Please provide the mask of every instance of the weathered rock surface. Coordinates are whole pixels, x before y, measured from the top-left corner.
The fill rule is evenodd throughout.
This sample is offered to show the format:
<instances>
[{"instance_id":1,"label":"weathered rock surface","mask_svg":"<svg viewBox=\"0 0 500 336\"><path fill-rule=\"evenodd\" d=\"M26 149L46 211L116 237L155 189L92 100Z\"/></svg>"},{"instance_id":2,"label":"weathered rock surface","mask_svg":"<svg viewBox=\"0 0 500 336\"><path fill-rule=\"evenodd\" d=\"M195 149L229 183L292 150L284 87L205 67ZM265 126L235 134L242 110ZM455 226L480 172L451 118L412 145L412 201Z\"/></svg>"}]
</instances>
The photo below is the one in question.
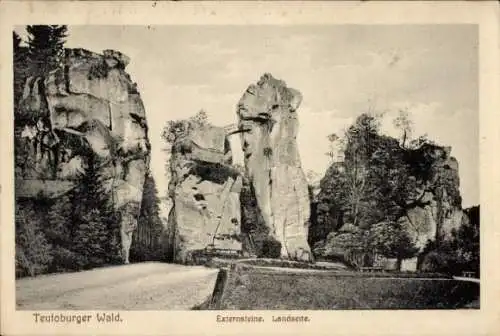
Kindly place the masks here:
<instances>
[{"instance_id":1,"label":"weathered rock surface","mask_svg":"<svg viewBox=\"0 0 500 336\"><path fill-rule=\"evenodd\" d=\"M417 247L421 250L423 249L428 240L434 240L437 233L437 227L435 205L435 200L432 204L422 207L418 207L408 210L406 217L401 217L400 222L409 234L416 247Z\"/></svg>"},{"instance_id":2,"label":"weathered rock surface","mask_svg":"<svg viewBox=\"0 0 500 336\"><path fill-rule=\"evenodd\" d=\"M254 190L258 206L272 237L281 243L281 257L302 260L311 260L312 256L307 240L310 211L310 204L306 177L302 169L297 143L298 121L297 110L302 100L301 92L286 86L285 82L275 79L269 74L264 74L257 84L250 85L239 101L237 111L241 133L241 139L246 169Z\"/></svg>"},{"instance_id":3,"label":"weathered rock surface","mask_svg":"<svg viewBox=\"0 0 500 336\"><path fill-rule=\"evenodd\" d=\"M459 180L458 163L454 157L450 156L451 148L431 145L426 145L417 150L419 154L429 158L431 163L429 170L430 174L426 181L422 181L420 189L415 191L415 197L407 200L407 204L411 207L406 211L407 215L400 218L401 223L406 227L417 247L422 250L428 240L444 239L450 236L453 229L458 229L463 222L468 219L461 207L461 199L459 189Z\"/></svg>"},{"instance_id":4,"label":"weathered rock surface","mask_svg":"<svg viewBox=\"0 0 500 336\"><path fill-rule=\"evenodd\" d=\"M239 236L241 219L239 195L241 190L242 178L238 171L231 166L232 157L230 146L223 128L206 125L192 129L189 133L180 138L173 144L171 160L171 178L169 186L169 194L173 201L173 206L169 216L169 230L173 232L174 260L183 263L189 263L193 261L193 254L207 250L224 250L238 253L242 250Z\"/></svg>"},{"instance_id":5,"label":"weathered rock surface","mask_svg":"<svg viewBox=\"0 0 500 336\"><path fill-rule=\"evenodd\" d=\"M99 176L103 191L111 196L113 208L121 214L121 235L123 260L127 263L132 234L136 230L145 176L149 164L150 146L148 138L144 106L136 87L125 70L129 58L117 51L105 50L102 55L81 49L66 49L64 65L53 71L45 78L26 78L23 95L16 110L16 197L37 197L40 192L55 197L71 189L81 175L85 175L92 156L96 158L92 163Z\"/></svg>"},{"instance_id":6,"label":"weathered rock surface","mask_svg":"<svg viewBox=\"0 0 500 336\"><path fill-rule=\"evenodd\" d=\"M467 223L468 217L462 209L459 185L458 161L450 155L452 148L439 146L431 143L426 143L417 148L400 148L396 141L396 147L392 152L392 159L404 177L404 182L397 182L405 193L397 193L398 197L390 199L386 204L393 204L394 208L386 210L386 215L392 213L387 210L398 212L392 212L394 217L408 235L413 247L417 247L417 252L423 253L429 240L438 243L451 237L452 231ZM342 205L342 201L349 197L334 188L342 188L342 182L345 177L346 165L343 171L344 162L331 164L322 181L322 189L317 208L317 223L322 224L313 228L313 243L315 255L319 257L336 257L341 256L352 264L359 264L356 258L352 258L351 251L364 250L352 243L368 238L358 237L354 234L358 229L349 222L350 208ZM364 205L370 216L364 218L365 226L360 228L366 232L376 224L377 204L372 194L368 193ZM373 189L382 187L376 176L366 175L367 183L372 183ZM392 148L386 145L396 139L379 137L380 143L386 146L381 148ZM415 259L409 260L403 266L413 270L416 266ZM352 235L347 232L346 227L351 227Z\"/></svg>"}]
</instances>

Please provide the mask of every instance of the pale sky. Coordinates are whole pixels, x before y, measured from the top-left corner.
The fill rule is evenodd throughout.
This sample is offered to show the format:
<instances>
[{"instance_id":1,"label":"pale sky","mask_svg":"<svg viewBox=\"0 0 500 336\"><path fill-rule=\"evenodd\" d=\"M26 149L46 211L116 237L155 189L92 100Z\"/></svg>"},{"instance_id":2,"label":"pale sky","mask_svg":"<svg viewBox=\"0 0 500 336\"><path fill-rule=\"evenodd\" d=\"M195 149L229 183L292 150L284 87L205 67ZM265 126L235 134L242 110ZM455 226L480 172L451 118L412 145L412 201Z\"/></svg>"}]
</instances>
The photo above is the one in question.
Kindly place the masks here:
<instances>
[{"instance_id":1,"label":"pale sky","mask_svg":"<svg viewBox=\"0 0 500 336\"><path fill-rule=\"evenodd\" d=\"M311 170L322 176L328 166L328 134L342 130L350 124L358 114L365 112L371 105L375 110L387 111L382 130L392 135L397 135L390 122L399 107L407 107L415 124L415 136L426 134L439 144L452 147L452 154L459 162L463 207L479 204L478 30L473 25L340 25L318 26L151 26L69 26L68 48L79 47L99 52L105 49L118 49L132 59L126 70L137 83L146 108L152 146L152 168L161 196L165 196L166 186L164 167L165 157L162 151L161 131L167 120L187 118L201 109L207 110L211 123L222 126L236 122L236 104L248 85L257 81L263 73L268 72L302 92L304 99L298 111L300 124L298 140L304 171ZM232 144L236 162L242 162L238 136L233 138Z\"/></svg>"}]
</instances>

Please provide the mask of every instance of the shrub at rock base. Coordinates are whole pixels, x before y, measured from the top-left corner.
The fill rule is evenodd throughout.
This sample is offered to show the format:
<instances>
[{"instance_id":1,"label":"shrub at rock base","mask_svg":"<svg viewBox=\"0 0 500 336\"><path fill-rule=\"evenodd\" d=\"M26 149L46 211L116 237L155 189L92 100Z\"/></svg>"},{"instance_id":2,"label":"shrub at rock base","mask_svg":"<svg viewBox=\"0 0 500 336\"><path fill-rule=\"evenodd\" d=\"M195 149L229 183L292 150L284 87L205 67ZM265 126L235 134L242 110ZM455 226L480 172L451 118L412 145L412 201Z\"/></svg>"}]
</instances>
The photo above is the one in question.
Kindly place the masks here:
<instances>
[{"instance_id":1,"label":"shrub at rock base","mask_svg":"<svg viewBox=\"0 0 500 336\"><path fill-rule=\"evenodd\" d=\"M265 258L280 258L281 247L281 243L280 242L269 237L262 242L262 248L261 253L258 257Z\"/></svg>"},{"instance_id":2,"label":"shrub at rock base","mask_svg":"<svg viewBox=\"0 0 500 336\"><path fill-rule=\"evenodd\" d=\"M452 273L460 273L460 266L455 256L449 253L445 253L440 251L431 251L422 258L421 267L421 271L426 272L436 272L449 274Z\"/></svg>"},{"instance_id":3,"label":"shrub at rock base","mask_svg":"<svg viewBox=\"0 0 500 336\"><path fill-rule=\"evenodd\" d=\"M41 220L37 216L35 211L31 208L26 207L24 210L16 203L16 253L15 257L16 261L16 277L29 276L34 276L46 272L53 258L50 252L52 247L44 236L41 226Z\"/></svg>"}]
</instances>

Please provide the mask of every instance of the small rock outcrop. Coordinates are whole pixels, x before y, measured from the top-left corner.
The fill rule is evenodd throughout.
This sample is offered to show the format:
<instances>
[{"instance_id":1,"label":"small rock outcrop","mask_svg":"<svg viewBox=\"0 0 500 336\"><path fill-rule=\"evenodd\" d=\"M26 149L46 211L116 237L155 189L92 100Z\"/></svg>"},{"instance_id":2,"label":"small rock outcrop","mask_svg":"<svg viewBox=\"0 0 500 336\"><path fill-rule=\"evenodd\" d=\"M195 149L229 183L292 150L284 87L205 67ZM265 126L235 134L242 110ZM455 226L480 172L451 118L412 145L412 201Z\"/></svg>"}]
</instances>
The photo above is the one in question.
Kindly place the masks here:
<instances>
[{"instance_id":1,"label":"small rock outcrop","mask_svg":"<svg viewBox=\"0 0 500 336\"><path fill-rule=\"evenodd\" d=\"M281 244L281 258L312 261L312 255L307 240L310 211L310 203L306 178L301 166L301 162L297 144L298 122L297 110L302 100L301 92L286 86L285 82L274 78L269 74L264 74L257 83L249 86L238 103L237 111L246 171L252 185L260 212L269 231L270 236Z\"/></svg>"},{"instance_id":2,"label":"small rock outcrop","mask_svg":"<svg viewBox=\"0 0 500 336\"><path fill-rule=\"evenodd\" d=\"M137 225L145 177L149 166L150 144L147 135L147 125L144 106L136 86L124 70L130 59L118 51L106 50L101 54L81 49L66 49L61 66L44 77L28 77L25 81L24 90L16 105L15 145L16 151L16 197L35 198L43 194L50 198L57 197L75 187L81 176L86 174L90 165L97 172L103 192L112 200L112 207L119 215L123 262L128 263L128 255L133 233Z\"/></svg>"},{"instance_id":3,"label":"small rock outcrop","mask_svg":"<svg viewBox=\"0 0 500 336\"><path fill-rule=\"evenodd\" d=\"M169 231L173 233L171 238L174 247L173 256L174 261L182 263L193 263L197 253L211 251L221 251L238 254L241 250L240 233L241 217L240 208L240 195L242 180L240 173L232 166L232 153L225 129L208 125L199 125L180 137L173 143L170 163L171 177L169 185L169 195L174 202L169 217Z\"/></svg>"}]
</instances>

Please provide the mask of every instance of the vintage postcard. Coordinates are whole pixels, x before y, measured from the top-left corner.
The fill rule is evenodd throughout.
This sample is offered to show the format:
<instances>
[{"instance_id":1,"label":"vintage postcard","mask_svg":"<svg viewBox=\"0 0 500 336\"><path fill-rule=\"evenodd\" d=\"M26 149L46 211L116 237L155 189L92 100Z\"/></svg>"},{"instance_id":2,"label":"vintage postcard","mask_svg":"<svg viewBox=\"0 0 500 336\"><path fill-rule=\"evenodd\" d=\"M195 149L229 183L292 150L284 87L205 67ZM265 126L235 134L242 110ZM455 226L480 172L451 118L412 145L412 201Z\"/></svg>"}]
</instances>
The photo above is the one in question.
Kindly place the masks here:
<instances>
[{"instance_id":1,"label":"vintage postcard","mask_svg":"<svg viewBox=\"0 0 500 336\"><path fill-rule=\"evenodd\" d=\"M200 334L491 335L500 333L497 259L499 230L495 224L497 177L499 40L498 9L494 2L399 3L391 2L99 2L1 2L2 234L1 334L10 335L196 335Z\"/></svg>"}]
</instances>

